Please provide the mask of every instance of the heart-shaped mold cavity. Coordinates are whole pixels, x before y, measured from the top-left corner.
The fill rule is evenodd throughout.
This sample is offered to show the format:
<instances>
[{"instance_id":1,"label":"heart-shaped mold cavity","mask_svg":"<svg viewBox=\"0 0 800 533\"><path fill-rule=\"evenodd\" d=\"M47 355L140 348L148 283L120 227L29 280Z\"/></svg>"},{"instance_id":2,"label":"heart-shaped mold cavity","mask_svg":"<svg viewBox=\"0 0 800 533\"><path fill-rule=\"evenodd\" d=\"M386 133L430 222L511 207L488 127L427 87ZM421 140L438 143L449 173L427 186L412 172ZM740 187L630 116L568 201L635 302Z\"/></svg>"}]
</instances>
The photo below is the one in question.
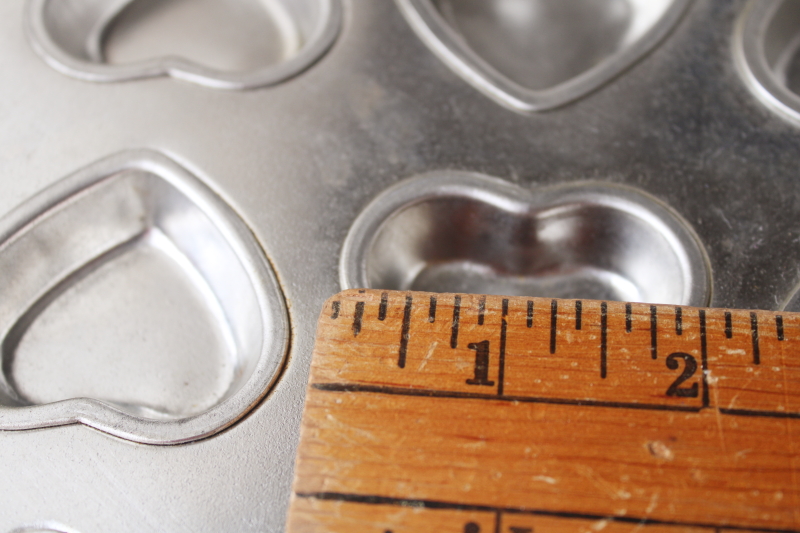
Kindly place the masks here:
<instances>
[{"instance_id":1,"label":"heart-shaped mold cavity","mask_svg":"<svg viewBox=\"0 0 800 533\"><path fill-rule=\"evenodd\" d=\"M239 419L268 392L283 363L288 342L288 324L281 291L263 252L247 227L228 205L187 171L160 153L134 150L108 158L53 185L0 221L0 333L3 371L0 377L0 430L29 429L80 422L124 438L144 443L167 444L189 441L215 433Z\"/></svg>"},{"instance_id":2,"label":"heart-shaped mold cavity","mask_svg":"<svg viewBox=\"0 0 800 533\"><path fill-rule=\"evenodd\" d=\"M498 102L516 111L529 112L554 108L584 96L627 68L655 46L676 24L691 0L397 0L408 21L428 47L465 80Z\"/></svg>"},{"instance_id":3,"label":"heart-shaped mold cavity","mask_svg":"<svg viewBox=\"0 0 800 533\"><path fill-rule=\"evenodd\" d=\"M733 42L735 62L742 77L748 87L761 102L782 116L796 123L800 123L800 4L795 0L754 0L747 4L736 26Z\"/></svg>"},{"instance_id":4,"label":"heart-shaped mold cavity","mask_svg":"<svg viewBox=\"0 0 800 533\"><path fill-rule=\"evenodd\" d=\"M616 300L700 306L707 305L710 297L710 271L706 254L696 235L676 213L655 199L631 188L587 183L531 192L490 177L460 172L440 172L401 182L376 198L357 219L346 238L341 261L341 282L344 288L370 288Z\"/></svg>"},{"instance_id":5,"label":"heart-shaped mold cavity","mask_svg":"<svg viewBox=\"0 0 800 533\"><path fill-rule=\"evenodd\" d=\"M301 72L322 56L333 43L339 31L342 15L340 0L29 0L27 15L28 31L33 47L51 66L68 75L92 81L109 82L166 75L222 89L246 89L278 83Z\"/></svg>"}]
</instances>

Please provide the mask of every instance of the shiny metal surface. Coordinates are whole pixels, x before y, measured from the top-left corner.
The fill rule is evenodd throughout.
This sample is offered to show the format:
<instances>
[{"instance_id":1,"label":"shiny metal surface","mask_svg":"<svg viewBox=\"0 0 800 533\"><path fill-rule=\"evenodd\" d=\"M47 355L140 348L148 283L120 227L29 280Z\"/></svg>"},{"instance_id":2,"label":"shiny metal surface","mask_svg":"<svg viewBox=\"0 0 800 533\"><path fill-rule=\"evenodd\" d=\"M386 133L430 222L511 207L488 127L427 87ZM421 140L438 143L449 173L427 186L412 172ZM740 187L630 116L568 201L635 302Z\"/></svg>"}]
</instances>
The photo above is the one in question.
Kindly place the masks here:
<instances>
[{"instance_id":1,"label":"shiny metal surface","mask_svg":"<svg viewBox=\"0 0 800 533\"><path fill-rule=\"evenodd\" d=\"M691 0L563 0L559 2L548 0L397 0L398 4L421 39L447 64L466 81L503 105L520 112L539 111L554 108L584 96L629 67L670 32Z\"/></svg>"},{"instance_id":2,"label":"shiny metal surface","mask_svg":"<svg viewBox=\"0 0 800 533\"><path fill-rule=\"evenodd\" d=\"M271 85L282 81L303 71L329 49L340 31L341 7L339 0L203 0L162 2L149 0L29 0L26 23L33 48L55 69L77 78L101 82L115 82L140 78L168 76L222 89L245 89Z\"/></svg>"},{"instance_id":3,"label":"shiny metal surface","mask_svg":"<svg viewBox=\"0 0 800 533\"><path fill-rule=\"evenodd\" d=\"M0 331L3 373L0 377L0 430L27 430L80 422L124 439L153 444L173 444L210 436L242 417L268 391L282 365L288 344L288 323L283 298L276 278L249 230L219 198L178 165L158 153L141 150L114 155L52 185L0 221L0 269L3 273Z\"/></svg>"},{"instance_id":4,"label":"shiny metal surface","mask_svg":"<svg viewBox=\"0 0 800 533\"><path fill-rule=\"evenodd\" d=\"M166 77L102 83L74 79L53 68L32 49L25 28L25 3L0 2L0 214L5 215L64 178L112 154L145 148L167 156L212 190L249 229L271 263L285 298L292 329L287 362L265 398L233 425L211 437L173 446L155 446L132 442L81 424L23 431L0 431L0 456L5 474L0 485L0 531L50 529L84 533L107 531L282 531L292 477L293 459L316 321L322 301L339 290L341 248L358 215L393 185L431 172L454 171L489 175L523 191L514 200L527 199L545 189L589 182L612 188L621 185L665 205L696 234L710 264L713 305L778 309L800 283L800 179L800 129L763 104L744 82L733 60L735 28L746 4L739 0L695 0L656 47L592 92L549 112L522 114L508 110L463 80L422 42L394 1L344 0L341 30L330 50L302 73L265 89L221 91ZM602 211L607 228L624 236L607 242L626 243L627 211ZM215 65L203 40L187 45L193 61ZM131 45L119 61L164 52ZM112 333L95 330L87 345L105 346ZM237 32L235 17L219 21L219 31ZM46 332L36 341L47 340L47 324L36 321L26 330ZM122 384L148 382L137 369ZM43 311L64 316L57 300ZM103 351L110 369L117 354ZM164 32L158 17L152 35ZM134 264L133 272L151 272Z\"/></svg>"},{"instance_id":5,"label":"shiny metal surface","mask_svg":"<svg viewBox=\"0 0 800 533\"><path fill-rule=\"evenodd\" d=\"M789 120L800 123L800 4L790 0L754 1L747 5L736 27L734 43L734 57L744 80L755 96L772 109Z\"/></svg>"},{"instance_id":6,"label":"shiny metal surface","mask_svg":"<svg viewBox=\"0 0 800 533\"><path fill-rule=\"evenodd\" d=\"M346 289L363 287L440 292L458 292L572 298L592 298L655 303L662 302L701 306L710 300L711 282L707 257L696 235L679 216L655 200L631 188L588 182L531 191L480 175L457 172L435 172L402 182L381 194L359 215L345 241L340 267L341 283Z\"/></svg>"},{"instance_id":7,"label":"shiny metal surface","mask_svg":"<svg viewBox=\"0 0 800 533\"><path fill-rule=\"evenodd\" d=\"M9 533L78 533L70 528L64 527L56 523L44 523L42 524L36 524L14 529Z\"/></svg>"}]
</instances>

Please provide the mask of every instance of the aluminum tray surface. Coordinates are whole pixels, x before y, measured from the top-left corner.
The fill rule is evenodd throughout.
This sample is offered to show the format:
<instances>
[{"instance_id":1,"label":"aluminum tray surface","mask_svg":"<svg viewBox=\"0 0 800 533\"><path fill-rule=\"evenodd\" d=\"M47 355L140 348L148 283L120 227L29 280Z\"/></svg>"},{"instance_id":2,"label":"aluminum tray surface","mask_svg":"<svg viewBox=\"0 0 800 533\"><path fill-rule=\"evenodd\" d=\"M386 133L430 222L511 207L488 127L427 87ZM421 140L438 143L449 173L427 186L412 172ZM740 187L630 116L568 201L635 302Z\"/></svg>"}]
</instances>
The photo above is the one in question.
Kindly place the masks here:
<instances>
[{"instance_id":1,"label":"aluminum tray surface","mask_svg":"<svg viewBox=\"0 0 800 533\"><path fill-rule=\"evenodd\" d=\"M3 377L0 388L0 532L13 531L283 531L316 320L323 301L344 286L592 297L759 309L793 306L800 275L800 166L798 10L759 0L548 2L544 0L300 0L246 1L20 0L0 3L0 265ZM106 162L138 160L134 175L114 173Z\"/></svg>"}]
</instances>

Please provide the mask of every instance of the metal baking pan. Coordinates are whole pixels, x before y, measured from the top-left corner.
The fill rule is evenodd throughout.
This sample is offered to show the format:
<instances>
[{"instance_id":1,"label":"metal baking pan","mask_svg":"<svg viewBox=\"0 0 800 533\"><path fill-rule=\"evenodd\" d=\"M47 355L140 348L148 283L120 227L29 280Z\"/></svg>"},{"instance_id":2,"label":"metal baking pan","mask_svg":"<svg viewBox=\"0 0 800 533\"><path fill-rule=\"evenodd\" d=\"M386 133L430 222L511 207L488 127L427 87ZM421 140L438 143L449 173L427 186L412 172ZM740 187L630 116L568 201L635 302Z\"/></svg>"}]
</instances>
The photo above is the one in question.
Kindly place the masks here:
<instances>
[{"instance_id":1,"label":"metal baking pan","mask_svg":"<svg viewBox=\"0 0 800 533\"><path fill-rule=\"evenodd\" d=\"M283 531L316 318L323 300L343 287L441 290L634 300L663 303L799 310L800 254L800 11L792 0L22 0L0 4L0 325L3 334L0 388L0 531Z\"/></svg>"}]
</instances>

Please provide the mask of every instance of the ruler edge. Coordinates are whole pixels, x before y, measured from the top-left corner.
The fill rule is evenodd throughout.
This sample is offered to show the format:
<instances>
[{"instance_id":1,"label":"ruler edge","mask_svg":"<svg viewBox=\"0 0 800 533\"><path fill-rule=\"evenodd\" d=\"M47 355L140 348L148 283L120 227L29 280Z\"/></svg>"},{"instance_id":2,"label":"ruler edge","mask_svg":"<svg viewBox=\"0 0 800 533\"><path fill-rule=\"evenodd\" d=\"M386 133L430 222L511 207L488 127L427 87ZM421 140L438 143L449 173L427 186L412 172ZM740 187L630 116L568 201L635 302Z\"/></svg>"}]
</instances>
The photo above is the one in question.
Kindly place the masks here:
<instances>
[{"instance_id":1,"label":"ruler edge","mask_svg":"<svg viewBox=\"0 0 800 533\"><path fill-rule=\"evenodd\" d=\"M747 313L770 316L800 317L800 312L777 311L756 309L740 309L716 307L699 307L684 305L658 304L612 300L552 298L544 297L495 295L475 293L441 293L425 291L382 289L363 289L353 288L340 291L325 300L319 313L315 330L315 341L309 368L308 381L305 388L299 435L292 468L292 479L290 499L286 517L287 533L294 533L288 529L296 501L305 495L295 489L299 481L298 467L301 446L304 440L306 405L309 394L314 388L313 375L317 353L318 333L323 321L331 318L325 314L338 302L340 313L343 302L373 301L385 294L420 296L427 297L451 297L462 296L479 297L483 296L497 299L569 302L573 303L579 301L603 302L627 305L641 305L672 309L679 308L692 311L713 311ZM671 527L694 527L727 533L732 531L753 532L782 532L789 533L800 532L800 528L795 530L787 529L776 529L730 525L723 526L699 523L681 526L673 525ZM669 526L671 525L655 520L647 524ZM387 498L387 500L404 500L401 498ZM605 517L614 522L616 517ZM703 373L703 382L706 378L704 366ZM704 405L701 409L709 407Z\"/></svg>"}]
</instances>

